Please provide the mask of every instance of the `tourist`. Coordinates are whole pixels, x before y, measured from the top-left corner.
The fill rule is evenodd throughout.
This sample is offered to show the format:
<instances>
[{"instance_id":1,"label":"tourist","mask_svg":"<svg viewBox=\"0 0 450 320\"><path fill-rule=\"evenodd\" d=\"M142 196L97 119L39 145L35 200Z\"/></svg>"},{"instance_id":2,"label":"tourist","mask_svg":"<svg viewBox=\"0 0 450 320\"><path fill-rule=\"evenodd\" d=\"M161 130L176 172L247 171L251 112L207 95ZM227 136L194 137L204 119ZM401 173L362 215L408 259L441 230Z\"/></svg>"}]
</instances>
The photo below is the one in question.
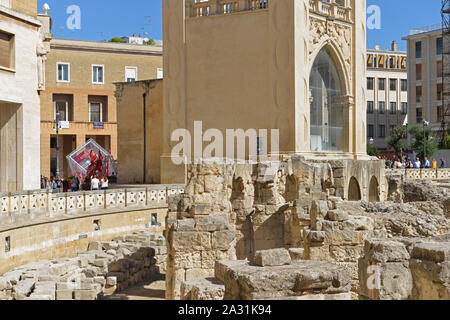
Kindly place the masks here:
<instances>
[{"instance_id":1,"label":"tourist","mask_svg":"<svg viewBox=\"0 0 450 320\"><path fill-rule=\"evenodd\" d=\"M45 189L47 190L51 190L52 188L50 181L47 181L46 184Z\"/></svg>"},{"instance_id":2,"label":"tourist","mask_svg":"<svg viewBox=\"0 0 450 320\"><path fill-rule=\"evenodd\" d=\"M440 167L441 169L446 168L446 161L445 160L441 158L440 161Z\"/></svg>"},{"instance_id":3,"label":"tourist","mask_svg":"<svg viewBox=\"0 0 450 320\"><path fill-rule=\"evenodd\" d=\"M431 166L430 162L427 157L425 157L424 168L429 169Z\"/></svg>"},{"instance_id":4,"label":"tourist","mask_svg":"<svg viewBox=\"0 0 450 320\"><path fill-rule=\"evenodd\" d=\"M69 188L68 183L68 182L65 178L63 181L62 179L62 184L64 194L65 193L67 193Z\"/></svg>"},{"instance_id":5,"label":"tourist","mask_svg":"<svg viewBox=\"0 0 450 320\"><path fill-rule=\"evenodd\" d=\"M386 167L386 169L391 169L392 165L392 162L388 157L385 163Z\"/></svg>"},{"instance_id":6,"label":"tourist","mask_svg":"<svg viewBox=\"0 0 450 320\"><path fill-rule=\"evenodd\" d=\"M437 169L437 160L433 158L432 161L431 168L433 169Z\"/></svg>"},{"instance_id":7,"label":"tourist","mask_svg":"<svg viewBox=\"0 0 450 320\"><path fill-rule=\"evenodd\" d=\"M394 169L403 169L404 167L403 163L398 159L397 159L394 164Z\"/></svg>"},{"instance_id":8,"label":"tourist","mask_svg":"<svg viewBox=\"0 0 450 320\"><path fill-rule=\"evenodd\" d=\"M100 181L95 174L94 177L91 181L91 189L92 191L99 190L100 182Z\"/></svg>"},{"instance_id":9,"label":"tourist","mask_svg":"<svg viewBox=\"0 0 450 320\"><path fill-rule=\"evenodd\" d=\"M73 177L71 181L71 186L72 184L71 191L74 192L78 191L79 183L79 181L77 177Z\"/></svg>"},{"instance_id":10,"label":"tourist","mask_svg":"<svg viewBox=\"0 0 450 320\"><path fill-rule=\"evenodd\" d=\"M415 162L414 163L414 168L417 169L421 169L421 162L419 158L416 158Z\"/></svg>"},{"instance_id":11,"label":"tourist","mask_svg":"<svg viewBox=\"0 0 450 320\"><path fill-rule=\"evenodd\" d=\"M109 182L107 177L105 175L105 177L101 179L101 189L103 190L107 190L109 186Z\"/></svg>"},{"instance_id":12,"label":"tourist","mask_svg":"<svg viewBox=\"0 0 450 320\"><path fill-rule=\"evenodd\" d=\"M56 179L56 191L57 193L61 193L63 189L62 186L62 182L60 176L57 176Z\"/></svg>"}]
</instances>

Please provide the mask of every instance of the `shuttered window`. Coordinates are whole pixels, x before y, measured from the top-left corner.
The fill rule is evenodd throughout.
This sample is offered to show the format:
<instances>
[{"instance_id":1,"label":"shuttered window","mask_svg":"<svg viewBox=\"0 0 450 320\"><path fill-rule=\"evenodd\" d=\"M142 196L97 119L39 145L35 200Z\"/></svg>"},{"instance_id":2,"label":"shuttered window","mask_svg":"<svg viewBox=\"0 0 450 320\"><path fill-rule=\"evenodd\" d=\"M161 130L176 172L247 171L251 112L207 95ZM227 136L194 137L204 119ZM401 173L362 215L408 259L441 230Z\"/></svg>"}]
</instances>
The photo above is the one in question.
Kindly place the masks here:
<instances>
[{"instance_id":1,"label":"shuttered window","mask_svg":"<svg viewBox=\"0 0 450 320\"><path fill-rule=\"evenodd\" d=\"M0 33L0 66L8 68L12 68L12 61L11 56L13 36L9 34L1 32Z\"/></svg>"}]
</instances>

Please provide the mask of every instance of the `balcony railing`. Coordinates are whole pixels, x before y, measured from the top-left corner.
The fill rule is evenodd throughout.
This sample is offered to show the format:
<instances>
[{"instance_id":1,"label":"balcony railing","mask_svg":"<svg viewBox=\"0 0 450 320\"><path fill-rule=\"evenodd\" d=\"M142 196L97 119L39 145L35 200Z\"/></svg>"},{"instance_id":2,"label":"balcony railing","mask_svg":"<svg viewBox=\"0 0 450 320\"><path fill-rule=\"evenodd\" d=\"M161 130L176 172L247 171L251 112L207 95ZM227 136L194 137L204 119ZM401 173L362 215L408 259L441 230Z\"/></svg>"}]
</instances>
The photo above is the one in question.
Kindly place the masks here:
<instances>
[{"instance_id":1,"label":"balcony railing","mask_svg":"<svg viewBox=\"0 0 450 320\"><path fill-rule=\"evenodd\" d=\"M347 22L351 22L351 7L348 0L331 0L327 2L320 0L310 0L310 11L317 14L322 15L336 19L342 20Z\"/></svg>"},{"instance_id":2,"label":"balcony railing","mask_svg":"<svg viewBox=\"0 0 450 320\"><path fill-rule=\"evenodd\" d=\"M269 0L194 0L188 5L187 12L190 17L202 17L218 15L229 14L244 11L249 11L267 9L269 5Z\"/></svg>"}]
</instances>

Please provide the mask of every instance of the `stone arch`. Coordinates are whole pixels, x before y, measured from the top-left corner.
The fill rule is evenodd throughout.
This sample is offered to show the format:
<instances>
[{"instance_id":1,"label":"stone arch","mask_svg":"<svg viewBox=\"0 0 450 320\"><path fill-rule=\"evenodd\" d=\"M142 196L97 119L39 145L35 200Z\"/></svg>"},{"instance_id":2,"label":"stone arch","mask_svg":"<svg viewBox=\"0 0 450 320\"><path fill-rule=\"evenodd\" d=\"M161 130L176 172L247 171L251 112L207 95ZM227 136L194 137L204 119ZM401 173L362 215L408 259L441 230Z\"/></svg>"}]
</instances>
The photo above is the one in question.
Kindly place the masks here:
<instances>
[{"instance_id":1,"label":"stone arch","mask_svg":"<svg viewBox=\"0 0 450 320\"><path fill-rule=\"evenodd\" d=\"M380 201L379 192L379 184L377 178L374 176L373 176L370 181L369 188L369 202L378 202Z\"/></svg>"},{"instance_id":2,"label":"stone arch","mask_svg":"<svg viewBox=\"0 0 450 320\"><path fill-rule=\"evenodd\" d=\"M352 94L351 89L351 77L346 67L344 55L340 46L331 38L327 37L318 44L316 49L310 54L310 62L308 68L308 74L310 74L312 70L314 64L320 52L324 50L328 52L338 70L339 77L341 81L342 90L344 94L348 96Z\"/></svg>"},{"instance_id":3,"label":"stone arch","mask_svg":"<svg viewBox=\"0 0 450 320\"><path fill-rule=\"evenodd\" d=\"M352 177L350 180L348 190L348 197L347 197L349 201L358 201L362 200L361 193L360 185L355 177Z\"/></svg>"}]
</instances>

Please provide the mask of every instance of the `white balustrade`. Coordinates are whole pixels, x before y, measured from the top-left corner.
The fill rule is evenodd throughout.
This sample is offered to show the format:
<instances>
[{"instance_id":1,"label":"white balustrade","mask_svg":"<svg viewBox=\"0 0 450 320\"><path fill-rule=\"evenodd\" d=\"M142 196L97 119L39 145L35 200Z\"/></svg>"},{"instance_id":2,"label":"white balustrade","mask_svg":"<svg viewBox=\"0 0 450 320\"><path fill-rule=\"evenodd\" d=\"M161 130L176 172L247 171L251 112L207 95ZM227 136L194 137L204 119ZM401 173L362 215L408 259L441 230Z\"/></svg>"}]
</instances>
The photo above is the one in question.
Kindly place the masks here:
<instances>
[{"instance_id":1,"label":"white balustrade","mask_svg":"<svg viewBox=\"0 0 450 320\"><path fill-rule=\"evenodd\" d=\"M176 195L184 193L184 186L180 185L155 185L139 188L117 189L113 189L97 191L88 191L61 193L55 193L45 190L41 190L7 193L0 193L0 226L5 226L18 221L32 221L37 218L43 216L52 217L76 215L82 215L86 213L101 212L105 210L121 210L125 211L129 208L137 209L158 208L162 208L167 207L169 196Z\"/></svg>"}]
</instances>

